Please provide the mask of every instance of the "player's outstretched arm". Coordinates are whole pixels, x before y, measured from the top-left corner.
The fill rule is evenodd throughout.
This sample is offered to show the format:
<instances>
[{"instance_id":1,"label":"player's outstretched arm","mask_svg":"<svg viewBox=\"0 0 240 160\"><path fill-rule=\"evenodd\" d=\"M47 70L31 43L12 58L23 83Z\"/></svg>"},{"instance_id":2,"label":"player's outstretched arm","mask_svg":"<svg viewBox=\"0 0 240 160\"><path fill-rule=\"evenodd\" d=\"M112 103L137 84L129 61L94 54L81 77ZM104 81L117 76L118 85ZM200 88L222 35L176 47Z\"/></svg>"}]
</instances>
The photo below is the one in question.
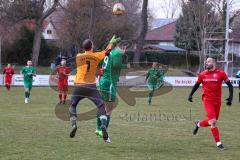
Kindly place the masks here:
<instances>
[{"instance_id":1,"label":"player's outstretched arm","mask_svg":"<svg viewBox=\"0 0 240 160\"><path fill-rule=\"evenodd\" d=\"M97 57L98 57L100 61L104 59L105 57L109 55L114 45L120 41L120 38L118 38L114 35L111 39L106 49L102 51L96 53L95 55L97 55ZM77 59L76 60L77 62Z\"/></svg>"},{"instance_id":2,"label":"player's outstretched arm","mask_svg":"<svg viewBox=\"0 0 240 160\"><path fill-rule=\"evenodd\" d=\"M111 39L109 43L110 44L114 45L118 43L121 39L120 37L116 37L116 35L114 35Z\"/></svg>"},{"instance_id":3,"label":"player's outstretched arm","mask_svg":"<svg viewBox=\"0 0 240 160\"><path fill-rule=\"evenodd\" d=\"M106 56L109 54L115 44L116 44L122 39L119 37L117 37L114 35L109 42L109 43L106 49L105 48L105 52Z\"/></svg>"},{"instance_id":4,"label":"player's outstretched arm","mask_svg":"<svg viewBox=\"0 0 240 160\"><path fill-rule=\"evenodd\" d=\"M188 100L189 102L193 102L192 99L193 94L194 94L199 87L200 85L200 83L196 83L193 87L191 93L189 95Z\"/></svg>"},{"instance_id":5,"label":"player's outstretched arm","mask_svg":"<svg viewBox=\"0 0 240 160\"><path fill-rule=\"evenodd\" d=\"M227 85L229 89L229 96L226 100L227 102L225 103L229 106L231 106L233 97L233 87L230 81L228 81L224 83L228 84Z\"/></svg>"}]
</instances>

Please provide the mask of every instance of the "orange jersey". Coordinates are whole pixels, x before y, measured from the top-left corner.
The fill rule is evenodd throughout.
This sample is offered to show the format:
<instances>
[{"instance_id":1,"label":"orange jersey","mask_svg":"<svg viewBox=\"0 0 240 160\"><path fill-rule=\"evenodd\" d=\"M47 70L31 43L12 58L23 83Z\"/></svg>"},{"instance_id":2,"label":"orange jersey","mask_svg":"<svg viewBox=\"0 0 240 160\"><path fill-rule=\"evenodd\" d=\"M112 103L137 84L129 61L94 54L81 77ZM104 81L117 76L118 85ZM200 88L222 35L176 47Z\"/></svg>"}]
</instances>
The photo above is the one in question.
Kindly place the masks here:
<instances>
[{"instance_id":1,"label":"orange jersey","mask_svg":"<svg viewBox=\"0 0 240 160\"><path fill-rule=\"evenodd\" d=\"M103 51L94 53L91 51L85 51L85 53L79 54L76 56L77 72L75 76L74 83L77 84L91 84L96 83L96 78L95 78L98 65L101 60L103 60L106 55L112 47L112 45L108 45L107 49Z\"/></svg>"}]
</instances>

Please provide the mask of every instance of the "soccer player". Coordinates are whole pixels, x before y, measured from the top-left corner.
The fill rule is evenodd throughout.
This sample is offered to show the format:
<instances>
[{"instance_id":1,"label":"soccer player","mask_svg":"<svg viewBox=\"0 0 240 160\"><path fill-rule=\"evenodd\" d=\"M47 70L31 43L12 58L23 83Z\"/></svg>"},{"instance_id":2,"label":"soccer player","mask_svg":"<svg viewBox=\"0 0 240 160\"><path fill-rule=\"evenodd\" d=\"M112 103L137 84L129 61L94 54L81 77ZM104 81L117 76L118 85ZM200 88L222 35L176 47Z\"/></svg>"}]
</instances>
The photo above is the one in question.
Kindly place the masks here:
<instances>
[{"instance_id":1,"label":"soccer player","mask_svg":"<svg viewBox=\"0 0 240 160\"><path fill-rule=\"evenodd\" d=\"M115 102L117 89L117 83L119 80L121 69L127 68L127 56L128 55L124 54L126 50L126 47L122 46L119 43L110 53L109 55L104 58L102 69L103 69L102 73L103 72L99 82L100 89L100 93L106 105L106 109L107 121L106 128L108 128L110 121L110 117L113 110L116 106ZM95 132L96 134L97 135L101 137L102 135L101 124L102 126L101 121L97 112L97 127Z\"/></svg>"},{"instance_id":2,"label":"soccer player","mask_svg":"<svg viewBox=\"0 0 240 160\"><path fill-rule=\"evenodd\" d=\"M98 65L101 60L103 60L106 55L108 55L113 45L117 43L119 39L114 36L113 37L110 41L109 45L107 46L106 50L99 52L93 52L93 43L92 41L88 39L83 42L83 47L85 51L85 52L81 54L77 54L76 59L77 68L77 72L74 81L75 87L72 96L71 101L71 105L69 109L70 117L71 130L70 131L70 138L73 138L75 136L77 129L77 113L76 108L79 101L85 98L87 98L94 102L98 109L100 119L102 124L101 127L103 134L103 140L108 143L108 135L106 127L107 121L105 106L103 99L102 99L100 94L97 89L96 84L96 77L95 77Z\"/></svg>"},{"instance_id":3,"label":"soccer player","mask_svg":"<svg viewBox=\"0 0 240 160\"><path fill-rule=\"evenodd\" d=\"M239 70L236 75L236 78L240 78L240 70ZM240 81L238 82L239 86L239 103L240 101Z\"/></svg>"},{"instance_id":4,"label":"soccer player","mask_svg":"<svg viewBox=\"0 0 240 160\"><path fill-rule=\"evenodd\" d=\"M24 84L25 94L25 103L28 103L28 99L29 101L30 94L32 87L33 80L33 76L36 76L36 70L33 66L32 68L32 61L30 60L27 61L27 66L23 67L20 73L21 74L23 75Z\"/></svg>"},{"instance_id":5,"label":"soccer player","mask_svg":"<svg viewBox=\"0 0 240 160\"><path fill-rule=\"evenodd\" d=\"M70 74L70 70L66 65L66 60L63 59L61 62L61 66L58 66L56 70L57 71L58 83L59 100L59 104L64 104L66 103L68 88L68 77Z\"/></svg>"},{"instance_id":6,"label":"soccer player","mask_svg":"<svg viewBox=\"0 0 240 160\"><path fill-rule=\"evenodd\" d=\"M5 81L4 79L6 89L9 91L11 86L12 79L13 73L14 75L14 70L11 65L12 64L8 64L7 67L6 66L3 72L3 75L5 75L4 77Z\"/></svg>"},{"instance_id":7,"label":"soccer player","mask_svg":"<svg viewBox=\"0 0 240 160\"><path fill-rule=\"evenodd\" d=\"M159 85L160 81L162 75L158 67L158 63L157 62L153 62L152 67L153 68L149 69L145 80L147 83L148 88L150 91L148 97L148 104L151 105L152 99L155 89L156 89L160 87Z\"/></svg>"},{"instance_id":8,"label":"soccer player","mask_svg":"<svg viewBox=\"0 0 240 160\"><path fill-rule=\"evenodd\" d=\"M202 122L198 121L195 123L195 128L193 131L193 135L196 135L200 127L209 127L210 125L210 129L215 140L217 146L220 150L224 150L224 147L220 140L219 131L217 125L217 121L219 118L221 105L222 87L222 82L224 81L227 85L229 89L229 98L226 99L227 103L225 103L229 106L231 106L233 97L233 87L226 74L223 70L219 69L216 68L216 63L215 59L211 58L207 58L206 63L206 70L199 74L198 79L191 92L188 98L188 101L192 102L192 97L196 90L199 88L200 84L202 84L203 91L202 98L206 113L207 117L205 120L201 121Z\"/></svg>"}]
</instances>

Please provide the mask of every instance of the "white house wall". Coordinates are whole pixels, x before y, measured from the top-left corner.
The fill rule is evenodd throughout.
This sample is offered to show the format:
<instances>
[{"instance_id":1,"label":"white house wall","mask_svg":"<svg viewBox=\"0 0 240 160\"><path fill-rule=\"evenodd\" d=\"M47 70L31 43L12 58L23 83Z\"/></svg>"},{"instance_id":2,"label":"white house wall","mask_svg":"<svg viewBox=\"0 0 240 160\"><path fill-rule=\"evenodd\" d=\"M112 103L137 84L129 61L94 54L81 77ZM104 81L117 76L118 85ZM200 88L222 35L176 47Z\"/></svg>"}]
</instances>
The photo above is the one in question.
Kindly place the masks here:
<instances>
[{"instance_id":1,"label":"white house wall","mask_svg":"<svg viewBox=\"0 0 240 160\"><path fill-rule=\"evenodd\" d=\"M229 53L233 53L240 57L240 43L229 43Z\"/></svg>"},{"instance_id":2,"label":"white house wall","mask_svg":"<svg viewBox=\"0 0 240 160\"><path fill-rule=\"evenodd\" d=\"M46 28L42 33L43 38L47 40L54 40L58 39L58 37L55 29L52 24L53 23L49 23ZM49 29L52 33L50 34L46 33L48 32Z\"/></svg>"}]
</instances>

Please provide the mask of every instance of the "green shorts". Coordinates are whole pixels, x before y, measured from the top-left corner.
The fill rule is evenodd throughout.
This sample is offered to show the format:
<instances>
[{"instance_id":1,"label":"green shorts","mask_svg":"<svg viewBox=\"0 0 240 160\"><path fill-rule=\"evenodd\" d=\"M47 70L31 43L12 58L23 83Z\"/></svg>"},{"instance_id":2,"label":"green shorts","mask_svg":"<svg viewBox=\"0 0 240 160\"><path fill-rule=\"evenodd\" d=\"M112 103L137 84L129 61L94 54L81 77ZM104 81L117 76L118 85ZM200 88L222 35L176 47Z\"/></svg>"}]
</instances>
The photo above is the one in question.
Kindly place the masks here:
<instances>
[{"instance_id":1,"label":"green shorts","mask_svg":"<svg viewBox=\"0 0 240 160\"><path fill-rule=\"evenodd\" d=\"M24 81L24 88L27 89L31 90L32 88L32 82L28 82Z\"/></svg>"},{"instance_id":2,"label":"green shorts","mask_svg":"<svg viewBox=\"0 0 240 160\"><path fill-rule=\"evenodd\" d=\"M99 84L100 92L102 99L106 102L114 102L116 98L116 85L115 85L109 81L108 80L100 79Z\"/></svg>"},{"instance_id":3,"label":"green shorts","mask_svg":"<svg viewBox=\"0 0 240 160\"><path fill-rule=\"evenodd\" d=\"M148 83L147 85L149 90L154 90L159 88L162 87L164 82L162 81L160 81L156 83Z\"/></svg>"}]
</instances>

